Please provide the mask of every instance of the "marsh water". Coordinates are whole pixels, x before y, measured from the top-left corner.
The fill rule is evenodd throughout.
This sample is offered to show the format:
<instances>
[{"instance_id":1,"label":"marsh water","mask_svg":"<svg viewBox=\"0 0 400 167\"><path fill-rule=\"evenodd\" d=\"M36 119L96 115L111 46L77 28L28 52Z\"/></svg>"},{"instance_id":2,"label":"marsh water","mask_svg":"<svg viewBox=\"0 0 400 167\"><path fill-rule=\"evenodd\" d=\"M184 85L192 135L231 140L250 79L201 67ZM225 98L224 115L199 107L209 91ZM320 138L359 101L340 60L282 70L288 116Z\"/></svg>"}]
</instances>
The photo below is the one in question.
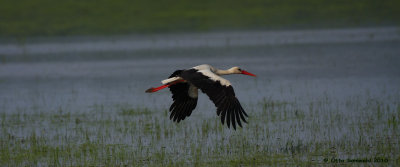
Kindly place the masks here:
<instances>
[{"instance_id":1,"label":"marsh water","mask_svg":"<svg viewBox=\"0 0 400 167\"><path fill-rule=\"evenodd\" d=\"M279 155L283 157L278 161L323 163L326 158L358 159L379 157L386 158L389 163L398 163L399 152L400 94L400 29L396 27L380 28L337 29L327 30L296 30L257 32L219 32L211 33L96 37L40 38L18 41L0 41L0 114L2 118L2 134L3 144L18 145L18 140L32 137L32 133L45 139L44 145L55 147L65 145L75 148L74 143L96 142L101 138L101 144L119 144L129 150L127 154L142 158L156 155L155 163L169 163L168 158L175 158L185 163L222 161L227 157L241 157L240 162L246 164L242 157L252 157L270 159ZM157 86L175 70L189 68L200 64L209 64L222 69L238 66L257 75L257 78L241 75L223 76L231 82L238 98L249 115L249 123L235 131L220 124L214 105L204 93L200 95L198 105L190 117L178 124L170 121L167 110L172 101L170 92L166 89L150 95L144 92L147 88ZM66 158L57 161L66 164L83 164ZM78 127L83 128L89 139L80 136L83 132L77 132ZM39 164L53 164L45 159L38 158ZM157 156L160 151L167 153L165 160ZM82 159L97 164L94 158L89 156ZM117 162L128 165L131 160L124 159ZM15 148L6 147L16 154ZM21 144L20 148L31 147ZM196 160L198 153L202 157Z\"/></svg>"}]
</instances>

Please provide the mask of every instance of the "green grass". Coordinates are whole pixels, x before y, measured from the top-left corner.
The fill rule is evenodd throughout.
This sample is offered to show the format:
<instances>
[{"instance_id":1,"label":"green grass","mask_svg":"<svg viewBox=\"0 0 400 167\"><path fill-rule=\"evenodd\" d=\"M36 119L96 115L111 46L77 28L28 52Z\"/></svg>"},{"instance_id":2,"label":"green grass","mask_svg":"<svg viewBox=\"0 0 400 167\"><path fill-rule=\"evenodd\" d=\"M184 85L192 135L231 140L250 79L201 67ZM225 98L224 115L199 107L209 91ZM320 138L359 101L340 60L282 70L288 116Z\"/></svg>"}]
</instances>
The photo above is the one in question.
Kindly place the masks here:
<instances>
[{"instance_id":1,"label":"green grass","mask_svg":"<svg viewBox=\"0 0 400 167\"><path fill-rule=\"evenodd\" d=\"M187 31L204 31L226 29L230 30L251 29L286 28L295 27L331 27L377 25L398 25L400 18L400 1L396 0L361 0L339 1L303 0L305 1L289 0L277 1L269 0L265 1L261 0L243 1L235 0L213 1L209 0L203 1L151 1L123 0L109 1L105 0L91 1L68 0L64 1L38 0L33 1L27 0L14 1L10 0L3 0L0 6L0 37L54 36L77 35L102 35L136 33L170 32Z\"/></svg>"},{"instance_id":2,"label":"green grass","mask_svg":"<svg viewBox=\"0 0 400 167\"><path fill-rule=\"evenodd\" d=\"M215 117L207 118L193 116L178 124L169 120L165 112L143 108L133 108L129 106L119 105L109 109L101 105L94 105L91 111L80 113L65 110L61 108L54 112L47 112L22 109L9 113L0 113L0 166L7 166L125 166L185 166L189 165L202 166L237 166L280 165L311 166L327 164L334 165L338 163L323 162L326 157L330 160L336 158L373 158L378 157L387 158L389 162L379 163L373 165L400 164L398 132L397 126L400 122L400 104L373 99L363 100L351 98L343 104L325 98L305 104L294 102L274 101L266 98L255 105L248 106L250 115L249 123L234 131L221 124L219 119ZM358 165L344 162L339 164ZM340 105L344 108L334 107Z\"/></svg>"}]
</instances>

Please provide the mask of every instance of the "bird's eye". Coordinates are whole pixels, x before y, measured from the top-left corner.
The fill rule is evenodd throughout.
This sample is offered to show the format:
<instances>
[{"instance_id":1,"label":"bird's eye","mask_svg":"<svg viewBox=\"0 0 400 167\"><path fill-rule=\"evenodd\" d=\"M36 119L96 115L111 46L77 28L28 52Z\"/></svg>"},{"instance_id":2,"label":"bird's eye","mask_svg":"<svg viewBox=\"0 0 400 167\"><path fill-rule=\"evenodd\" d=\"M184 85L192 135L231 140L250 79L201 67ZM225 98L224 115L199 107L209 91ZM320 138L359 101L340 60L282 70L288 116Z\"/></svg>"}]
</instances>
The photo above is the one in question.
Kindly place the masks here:
<instances>
[{"instance_id":1,"label":"bird's eye","mask_svg":"<svg viewBox=\"0 0 400 167\"><path fill-rule=\"evenodd\" d=\"M242 71L240 68L237 70Z\"/></svg>"}]
</instances>

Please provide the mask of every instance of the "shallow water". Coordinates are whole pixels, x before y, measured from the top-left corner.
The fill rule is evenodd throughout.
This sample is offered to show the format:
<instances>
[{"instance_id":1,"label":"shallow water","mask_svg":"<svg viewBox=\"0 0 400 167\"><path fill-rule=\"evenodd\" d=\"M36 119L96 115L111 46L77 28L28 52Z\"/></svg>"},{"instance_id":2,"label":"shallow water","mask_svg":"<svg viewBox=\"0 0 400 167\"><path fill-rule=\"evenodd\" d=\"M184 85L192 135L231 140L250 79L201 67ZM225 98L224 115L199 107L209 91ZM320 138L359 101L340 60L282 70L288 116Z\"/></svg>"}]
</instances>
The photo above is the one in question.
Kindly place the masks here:
<instances>
[{"instance_id":1,"label":"shallow water","mask_svg":"<svg viewBox=\"0 0 400 167\"><path fill-rule=\"evenodd\" d=\"M78 143L85 142L79 136L81 132L73 132L67 136L69 128L76 128L76 121L81 122L80 127L92 133L90 140L95 142L101 135L103 143L127 145L132 148L135 155L150 156L163 149L168 154L183 148L188 155L178 158L186 162L193 162L194 151L203 145L208 151L200 150L199 154L224 155L241 155L224 149L231 144L249 144L250 148L269 156L276 154L290 155L287 151L299 146L303 156L313 153L320 147L327 149L337 147L335 157L344 158L361 158L379 155L387 158L394 164L399 154L399 135L396 128L400 120L400 37L398 28L370 28L362 29L299 31L193 34L181 34L171 35L100 38L91 38L100 41L90 41L90 38L52 39L37 39L29 40L22 46L12 43L0 44L0 49L3 62L0 66L0 108L3 115L2 122L22 122L2 127L4 140L6 134L28 139L34 131L47 139L47 145L66 145L59 137L63 135ZM257 78L240 75L225 76L233 85L237 96L249 115L249 122L239 131L228 130L225 126L220 125L214 106L204 94L200 95L198 106L190 117L178 124L173 124L165 113L172 101L168 89L152 94L143 93L147 88L161 85L160 81L170 75L174 70L189 68L200 64L209 64L221 69L238 66L257 75ZM132 116L121 114L123 110L132 108L149 109L148 113ZM73 119L59 125L54 122L54 117L67 114ZM376 143L388 143L392 146L384 151L378 150ZM312 155L311 161L321 162L328 155ZM222 157L212 156L201 161L220 161ZM253 152L242 147L238 150L247 155ZM213 131L209 132L200 131L209 125ZM110 126L94 123L111 121ZM371 145L372 149L367 151L361 145ZM43 121L30 120L29 117L39 118ZM195 131L192 136L186 137L190 131ZM150 134L142 130L150 127ZM310 161L300 155L299 160ZM314 143L331 143L322 146ZM352 151L345 148L361 148ZM224 148L222 152L212 152ZM139 148L146 150L134 152ZM45 115L55 116L48 119ZM121 132L121 128L127 131Z\"/></svg>"}]
</instances>

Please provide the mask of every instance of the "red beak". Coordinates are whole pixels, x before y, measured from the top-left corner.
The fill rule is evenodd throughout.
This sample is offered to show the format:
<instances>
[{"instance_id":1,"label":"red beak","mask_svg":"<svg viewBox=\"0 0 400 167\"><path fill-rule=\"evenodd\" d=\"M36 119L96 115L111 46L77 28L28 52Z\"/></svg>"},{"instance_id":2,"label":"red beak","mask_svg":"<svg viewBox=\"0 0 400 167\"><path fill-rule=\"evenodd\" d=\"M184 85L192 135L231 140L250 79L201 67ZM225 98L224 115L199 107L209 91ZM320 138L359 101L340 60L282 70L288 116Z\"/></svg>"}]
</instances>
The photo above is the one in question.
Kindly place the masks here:
<instances>
[{"instance_id":1,"label":"red beak","mask_svg":"<svg viewBox=\"0 0 400 167\"><path fill-rule=\"evenodd\" d=\"M252 76L256 77L257 76L253 74L246 71L242 70L241 74Z\"/></svg>"}]
</instances>

